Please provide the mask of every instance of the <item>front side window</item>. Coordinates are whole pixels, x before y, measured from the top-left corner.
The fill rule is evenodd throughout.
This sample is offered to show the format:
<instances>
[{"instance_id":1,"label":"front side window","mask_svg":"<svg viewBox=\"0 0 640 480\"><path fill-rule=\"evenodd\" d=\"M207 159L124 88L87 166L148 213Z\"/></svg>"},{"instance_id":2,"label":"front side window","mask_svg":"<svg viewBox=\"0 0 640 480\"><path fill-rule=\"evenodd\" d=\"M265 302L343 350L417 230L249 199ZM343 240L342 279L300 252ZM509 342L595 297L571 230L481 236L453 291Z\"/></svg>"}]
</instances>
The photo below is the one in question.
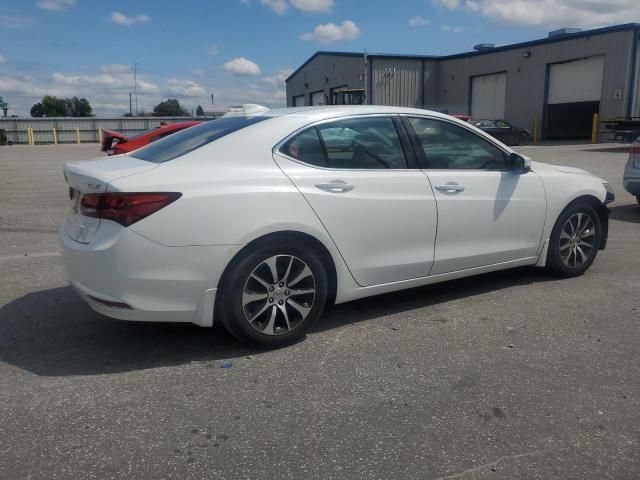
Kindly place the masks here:
<instances>
[{"instance_id":1,"label":"front side window","mask_svg":"<svg viewBox=\"0 0 640 480\"><path fill-rule=\"evenodd\" d=\"M318 125L302 132L284 144L280 151L289 156L312 165L335 169L404 169L408 167L404 151L397 131L393 121L390 117L363 117L361 118L347 119Z\"/></svg>"},{"instance_id":2,"label":"front side window","mask_svg":"<svg viewBox=\"0 0 640 480\"><path fill-rule=\"evenodd\" d=\"M462 127L441 120L420 118L410 118L409 121L415 131L417 138L423 149L429 168L434 169L468 169L501 170L507 169L507 154L477 134Z\"/></svg>"},{"instance_id":3,"label":"front side window","mask_svg":"<svg viewBox=\"0 0 640 480\"><path fill-rule=\"evenodd\" d=\"M241 116L229 116L210 121L179 131L137 150L130 154L132 157L156 163L160 163L171 160L183 155L236 131L272 117L264 116L249 117Z\"/></svg>"}]
</instances>

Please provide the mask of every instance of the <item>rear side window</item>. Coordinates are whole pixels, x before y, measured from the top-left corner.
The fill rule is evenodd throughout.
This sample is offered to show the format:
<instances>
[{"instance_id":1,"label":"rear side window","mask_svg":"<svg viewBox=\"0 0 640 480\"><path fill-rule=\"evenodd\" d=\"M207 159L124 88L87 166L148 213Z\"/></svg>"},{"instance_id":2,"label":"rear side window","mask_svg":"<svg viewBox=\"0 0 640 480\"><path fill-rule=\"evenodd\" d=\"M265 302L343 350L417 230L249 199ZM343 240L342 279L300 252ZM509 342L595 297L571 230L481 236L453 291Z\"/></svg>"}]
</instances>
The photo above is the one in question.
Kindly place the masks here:
<instances>
[{"instance_id":1,"label":"rear side window","mask_svg":"<svg viewBox=\"0 0 640 480\"><path fill-rule=\"evenodd\" d=\"M240 115L222 118L191 127L170 135L160 140L133 152L132 157L156 163L162 163L176 158L192 151L231 133L270 118L266 116L245 117Z\"/></svg>"},{"instance_id":2,"label":"rear side window","mask_svg":"<svg viewBox=\"0 0 640 480\"><path fill-rule=\"evenodd\" d=\"M344 120L321 124L306 130L294 137L284 144L280 151L286 155L311 165L339 169L407 169L407 163L404 151L397 131L392 119L388 117L364 117Z\"/></svg>"}]
</instances>

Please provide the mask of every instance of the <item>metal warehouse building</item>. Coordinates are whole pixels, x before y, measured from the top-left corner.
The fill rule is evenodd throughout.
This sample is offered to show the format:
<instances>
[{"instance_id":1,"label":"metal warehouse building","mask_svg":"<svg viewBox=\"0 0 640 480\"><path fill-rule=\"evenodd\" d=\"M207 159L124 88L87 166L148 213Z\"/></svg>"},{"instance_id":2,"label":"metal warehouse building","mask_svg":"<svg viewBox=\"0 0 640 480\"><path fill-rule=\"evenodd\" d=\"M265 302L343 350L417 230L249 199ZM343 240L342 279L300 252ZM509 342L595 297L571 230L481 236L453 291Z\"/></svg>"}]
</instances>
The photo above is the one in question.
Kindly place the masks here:
<instances>
[{"instance_id":1,"label":"metal warehouse building","mask_svg":"<svg viewBox=\"0 0 640 480\"><path fill-rule=\"evenodd\" d=\"M540 138L587 138L591 136L593 113L599 113L601 119L640 116L640 24L627 24L584 31L564 29L551 32L548 38L498 47L490 44L476 45L475 51L445 56L392 55L318 51L286 79L287 106L361 103L426 108L453 114L466 114L478 119L503 119L516 125L531 129L536 123Z\"/></svg>"}]
</instances>

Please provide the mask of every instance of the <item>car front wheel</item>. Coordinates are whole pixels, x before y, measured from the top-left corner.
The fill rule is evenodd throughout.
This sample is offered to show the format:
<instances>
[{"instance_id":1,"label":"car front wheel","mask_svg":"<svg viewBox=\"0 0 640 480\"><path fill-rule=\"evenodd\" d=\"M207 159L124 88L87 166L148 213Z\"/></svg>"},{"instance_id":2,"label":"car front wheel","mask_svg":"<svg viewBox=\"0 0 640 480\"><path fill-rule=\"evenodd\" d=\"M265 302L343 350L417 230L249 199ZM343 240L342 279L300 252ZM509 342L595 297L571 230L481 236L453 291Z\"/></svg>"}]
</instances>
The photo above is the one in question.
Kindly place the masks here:
<instances>
[{"instance_id":1,"label":"car front wheel","mask_svg":"<svg viewBox=\"0 0 640 480\"><path fill-rule=\"evenodd\" d=\"M303 338L322 313L327 299L327 277L323 266L317 254L294 242L288 245L252 248L233 264L222 286L219 312L223 323L232 334L241 342L251 346L275 348L291 344Z\"/></svg>"},{"instance_id":2,"label":"car front wheel","mask_svg":"<svg viewBox=\"0 0 640 480\"><path fill-rule=\"evenodd\" d=\"M591 266L598 252L602 234L602 229L600 219L593 207L587 204L578 203L570 206L560 215L553 229L548 252L547 265L548 270L557 275L564 277L573 277L581 275Z\"/></svg>"},{"instance_id":3,"label":"car front wheel","mask_svg":"<svg viewBox=\"0 0 640 480\"><path fill-rule=\"evenodd\" d=\"M525 132L521 132L517 135L515 144L519 146L527 144L529 140L529 135Z\"/></svg>"}]
</instances>

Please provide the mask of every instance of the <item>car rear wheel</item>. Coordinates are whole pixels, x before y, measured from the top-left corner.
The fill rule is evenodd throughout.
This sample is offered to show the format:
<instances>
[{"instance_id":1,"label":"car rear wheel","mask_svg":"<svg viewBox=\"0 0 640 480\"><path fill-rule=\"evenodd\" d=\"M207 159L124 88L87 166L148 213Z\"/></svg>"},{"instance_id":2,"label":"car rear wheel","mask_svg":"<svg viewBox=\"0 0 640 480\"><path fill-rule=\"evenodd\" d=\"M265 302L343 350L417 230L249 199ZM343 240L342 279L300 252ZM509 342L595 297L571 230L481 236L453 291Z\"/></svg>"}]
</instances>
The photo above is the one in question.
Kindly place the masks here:
<instances>
[{"instance_id":1,"label":"car rear wheel","mask_svg":"<svg viewBox=\"0 0 640 480\"><path fill-rule=\"evenodd\" d=\"M548 252L547 265L548 270L554 274L564 277L573 277L581 275L591 266L597 254L601 240L602 230L599 216L592 206L581 203L571 205L560 215L553 229Z\"/></svg>"},{"instance_id":2,"label":"car rear wheel","mask_svg":"<svg viewBox=\"0 0 640 480\"><path fill-rule=\"evenodd\" d=\"M529 141L529 135L525 132L521 132L517 135L516 140L516 145L520 146L523 145L527 144Z\"/></svg>"},{"instance_id":3,"label":"car rear wheel","mask_svg":"<svg viewBox=\"0 0 640 480\"><path fill-rule=\"evenodd\" d=\"M636 200L639 205L640 203L640 195L638 195L637 197L636 195Z\"/></svg>"},{"instance_id":4,"label":"car rear wheel","mask_svg":"<svg viewBox=\"0 0 640 480\"><path fill-rule=\"evenodd\" d=\"M293 343L303 338L322 313L327 299L327 277L324 268L317 255L295 242L285 245L254 248L247 252L232 267L224 282L221 293L220 312L222 322L233 335L241 342L251 346L275 348Z\"/></svg>"}]
</instances>

